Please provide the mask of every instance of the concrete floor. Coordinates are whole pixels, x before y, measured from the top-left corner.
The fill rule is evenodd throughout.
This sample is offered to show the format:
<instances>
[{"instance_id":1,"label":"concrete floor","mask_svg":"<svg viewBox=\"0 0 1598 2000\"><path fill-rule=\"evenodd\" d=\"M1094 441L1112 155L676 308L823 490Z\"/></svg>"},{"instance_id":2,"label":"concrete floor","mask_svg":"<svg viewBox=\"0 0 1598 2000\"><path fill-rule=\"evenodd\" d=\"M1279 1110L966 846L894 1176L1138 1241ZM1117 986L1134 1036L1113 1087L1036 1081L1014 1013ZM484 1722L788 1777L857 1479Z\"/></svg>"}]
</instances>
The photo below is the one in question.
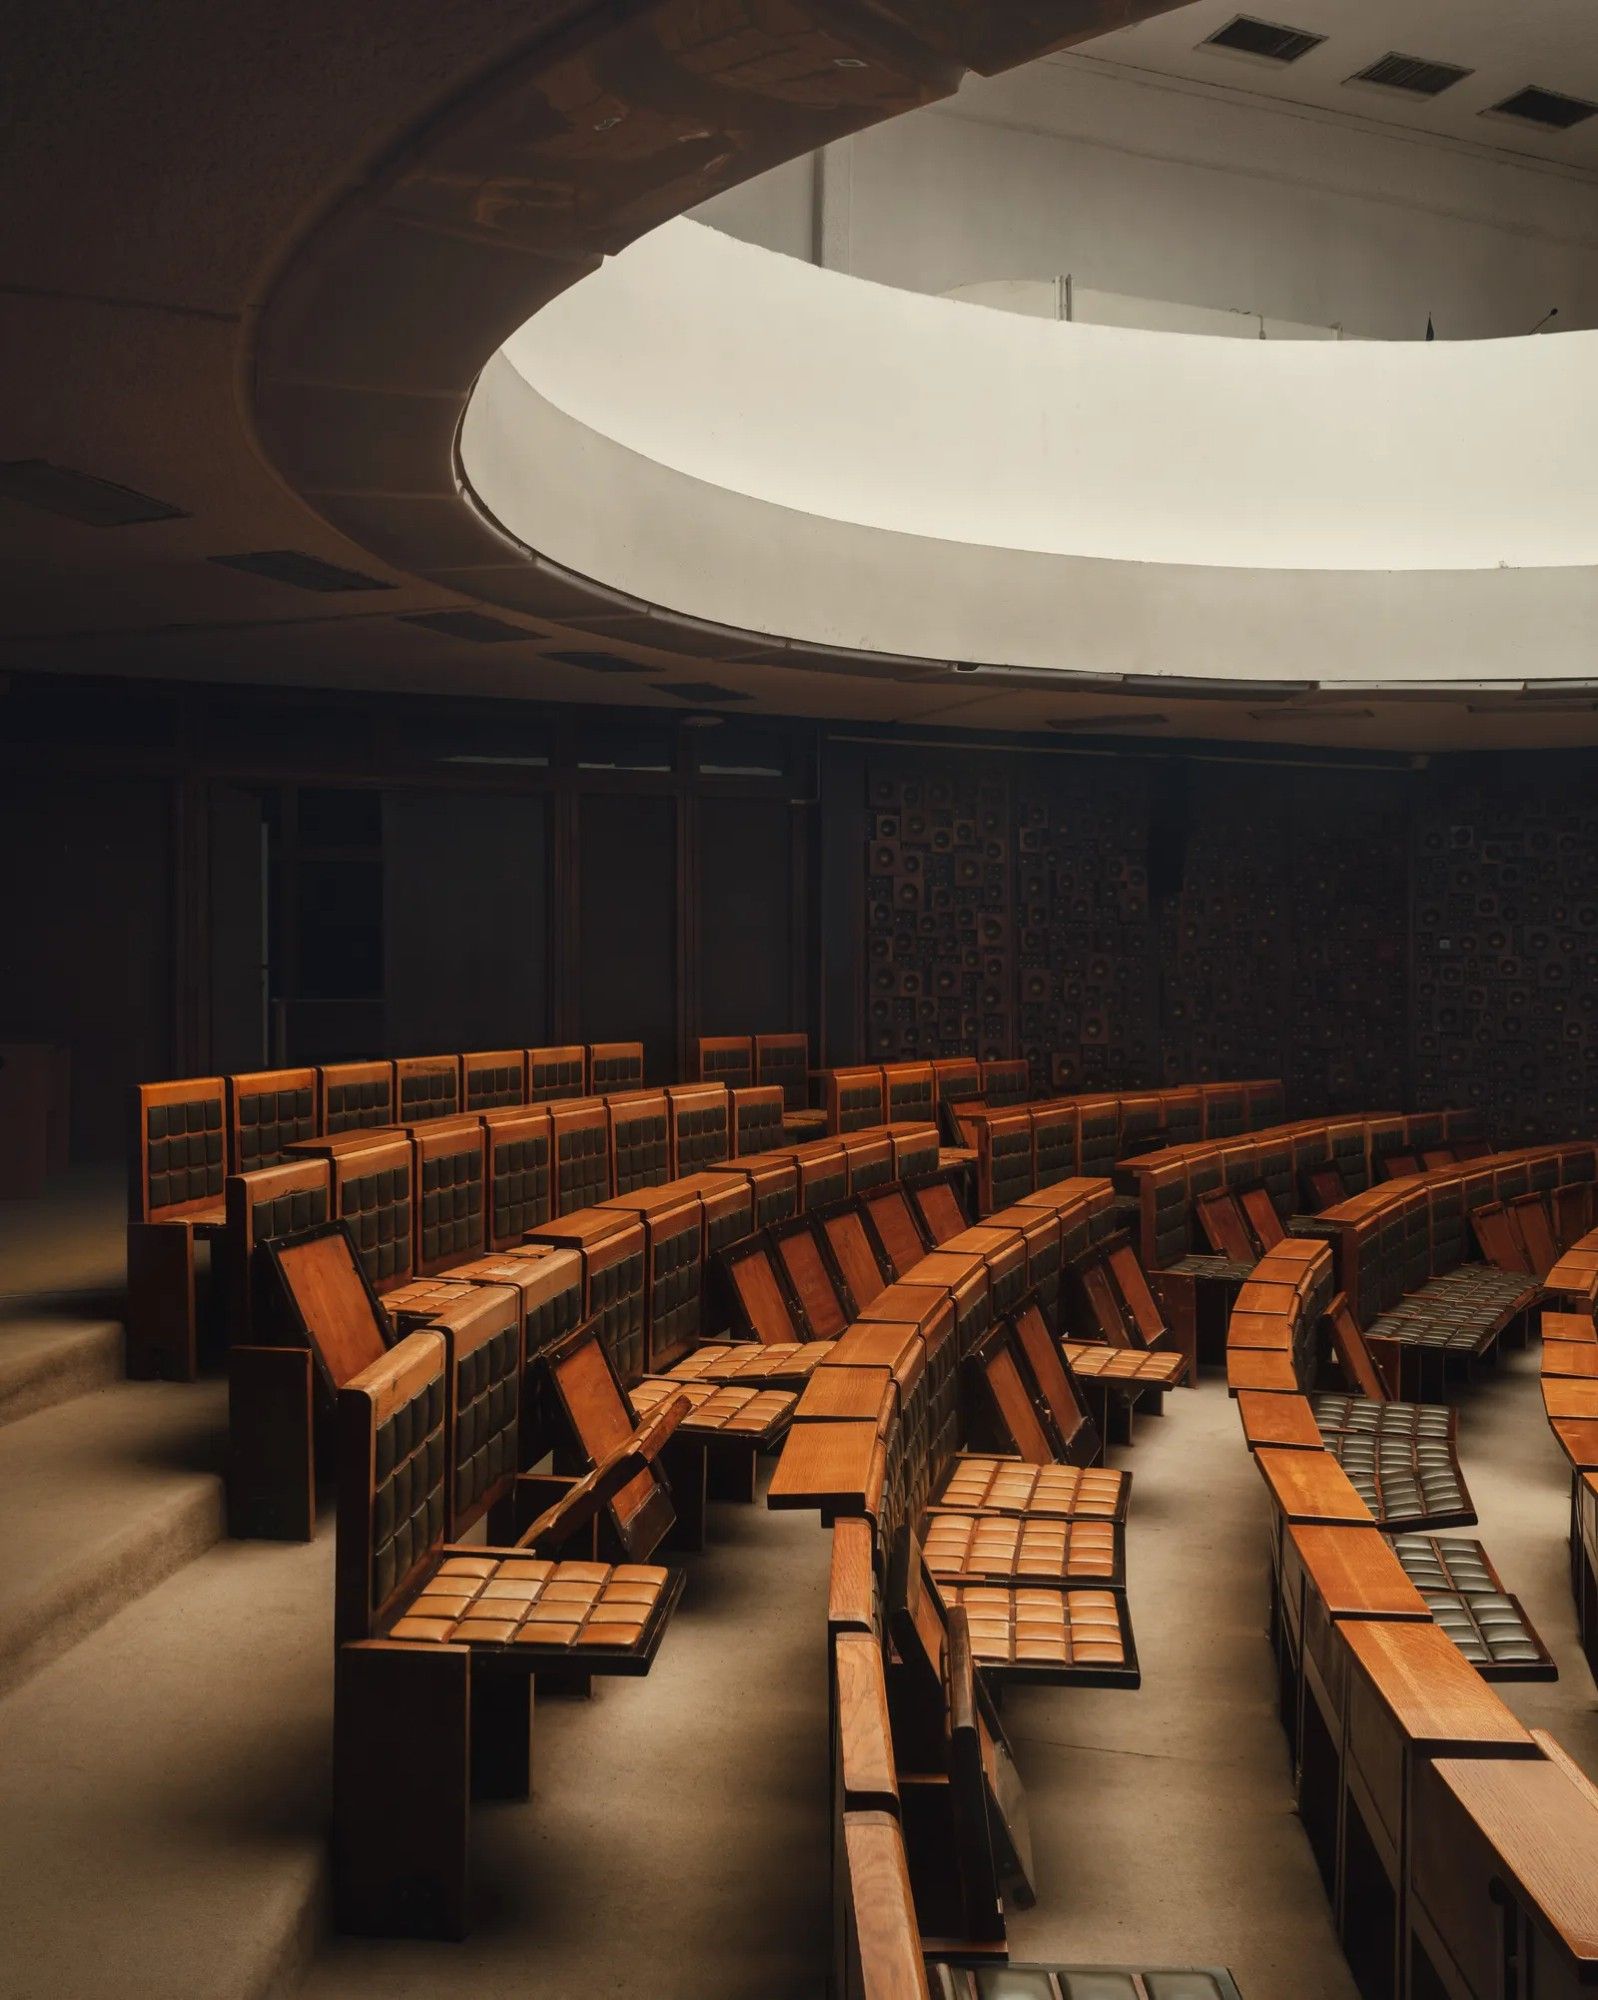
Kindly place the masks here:
<instances>
[{"instance_id":1,"label":"concrete floor","mask_svg":"<svg viewBox=\"0 0 1598 2000\"><path fill-rule=\"evenodd\" d=\"M217 1384L92 1386L1 1427L7 1546L30 1550L0 1585L31 1606L53 1572L127 1576L127 1601L12 1622L32 1676L0 1701L0 2000L286 1995L569 1999L648 1991L652 2000L820 2000L830 1939L823 1602L828 1538L813 1518L721 1506L652 1675L538 1709L532 1801L476 1809L473 1934L464 1945L430 1947L330 1939L325 1928L332 1534L306 1548L204 1543L213 1534ZM1292 1802L1264 1632L1265 1500L1222 1385L1213 1377L1138 1429L1129 1549L1130 1597L1145 1681L1139 1693L1022 1690L1006 1716L1028 1791L1041 1898L1010 1929L1016 1958L1228 1963L1248 2000L1350 2000L1353 1992ZM1566 1478L1541 1413L1534 1350L1460 1395L1462 1453L1488 1548L1561 1663L1561 1683L1504 1690L1513 1706L1598 1772L1598 1700L1576 1642L1565 1569ZM8 1352L25 1384L51 1338L105 1346L93 1308L120 1266L120 1204L113 1180L89 1177L45 1204L0 1204L0 1391Z\"/></svg>"}]
</instances>

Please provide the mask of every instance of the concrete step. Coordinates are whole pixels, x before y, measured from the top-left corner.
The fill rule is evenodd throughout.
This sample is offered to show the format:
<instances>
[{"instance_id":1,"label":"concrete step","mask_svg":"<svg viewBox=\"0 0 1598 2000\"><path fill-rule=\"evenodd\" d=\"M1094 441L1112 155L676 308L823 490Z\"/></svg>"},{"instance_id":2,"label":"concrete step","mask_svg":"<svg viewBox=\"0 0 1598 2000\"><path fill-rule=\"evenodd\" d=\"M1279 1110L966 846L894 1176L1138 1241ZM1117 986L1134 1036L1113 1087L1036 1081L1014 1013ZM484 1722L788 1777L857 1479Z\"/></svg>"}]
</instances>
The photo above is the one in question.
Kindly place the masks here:
<instances>
[{"instance_id":1,"label":"concrete step","mask_svg":"<svg viewBox=\"0 0 1598 2000\"><path fill-rule=\"evenodd\" d=\"M218 1540L225 1528L221 1470L226 1391L220 1381L186 1385L120 1382L41 1410L0 1428L0 1574L0 1694L15 1687Z\"/></svg>"},{"instance_id":2,"label":"concrete step","mask_svg":"<svg viewBox=\"0 0 1598 2000\"><path fill-rule=\"evenodd\" d=\"M120 1380L123 1374L124 1329L117 1319L41 1309L0 1312L0 1426Z\"/></svg>"},{"instance_id":3,"label":"concrete step","mask_svg":"<svg viewBox=\"0 0 1598 2000\"><path fill-rule=\"evenodd\" d=\"M0 1938L0 1995L6 2000L170 2000L271 2000L295 1989L325 1928L332 1663L332 1523L313 1545L222 1543L155 1587L0 1702Z\"/></svg>"},{"instance_id":4,"label":"concrete step","mask_svg":"<svg viewBox=\"0 0 1598 2000\"><path fill-rule=\"evenodd\" d=\"M46 1196L39 1200L0 1199L0 1303L33 1306L44 1298L78 1300L80 1310L117 1314L125 1284L126 1173L115 1167L76 1168L52 1183Z\"/></svg>"}]
</instances>

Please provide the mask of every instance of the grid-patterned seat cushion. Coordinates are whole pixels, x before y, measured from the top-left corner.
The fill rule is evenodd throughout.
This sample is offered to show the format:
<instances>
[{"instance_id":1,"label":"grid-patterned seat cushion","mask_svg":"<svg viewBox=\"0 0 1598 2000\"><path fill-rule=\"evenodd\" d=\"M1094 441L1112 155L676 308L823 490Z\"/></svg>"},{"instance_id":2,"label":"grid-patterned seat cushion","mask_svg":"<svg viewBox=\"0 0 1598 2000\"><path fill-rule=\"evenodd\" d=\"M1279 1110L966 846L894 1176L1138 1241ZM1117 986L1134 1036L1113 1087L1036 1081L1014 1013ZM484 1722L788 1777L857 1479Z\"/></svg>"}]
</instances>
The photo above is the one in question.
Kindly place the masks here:
<instances>
[{"instance_id":1,"label":"grid-patterned seat cushion","mask_svg":"<svg viewBox=\"0 0 1598 2000\"><path fill-rule=\"evenodd\" d=\"M1179 1352L1113 1348L1107 1345L1067 1341L1062 1344L1062 1351L1073 1372L1084 1380L1129 1383L1140 1387L1163 1388L1177 1386L1186 1374L1186 1359Z\"/></svg>"},{"instance_id":2,"label":"grid-patterned seat cushion","mask_svg":"<svg viewBox=\"0 0 1598 2000\"><path fill-rule=\"evenodd\" d=\"M1124 1582L1124 1527L1109 1519L1069 1520L934 1511L926 1520L922 1546L927 1566L940 1582L994 1581L1024 1583L1093 1584L1119 1588Z\"/></svg>"},{"instance_id":3,"label":"grid-patterned seat cushion","mask_svg":"<svg viewBox=\"0 0 1598 2000\"><path fill-rule=\"evenodd\" d=\"M807 1381L818 1364L830 1355L836 1342L818 1341L803 1343L775 1343L745 1342L705 1345L684 1358L659 1378L675 1382L735 1383L764 1387L789 1386Z\"/></svg>"},{"instance_id":4,"label":"grid-patterned seat cushion","mask_svg":"<svg viewBox=\"0 0 1598 2000\"><path fill-rule=\"evenodd\" d=\"M1409 1437L1451 1437L1454 1423L1453 1413L1446 1405L1399 1402L1380 1402L1361 1397L1327 1392L1316 1394L1311 1400L1317 1425L1325 1437L1348 1431Z\"/></svg>"},{"instance_id":5,"label":"grid-patterned seat cushion","mask_svg":"<svg viewBox=\"0 0 1598 2000\"><path fill-rule=\"evenodd\" d=\"M1428 1521L1457 1524L1474 1513L1450 1441L1433 1437L1351 1430L1330 1434L1327 1445L1378 1523L1423 1525Z\"/></svg>"},{"instance_id":6,"label":"grid-patterned seat cushion","mask_svg":"<svg viewBox=\"0 0 1598 2000\"><path fill-rule=\"evenodd\" d=\"M1535 1295L1525 1278L1474 1266L1462 1266L1405 1294L1366 1329L1368 1335L1407 1345L1454 1353L1475 1354L1484 1351L1509 1317Z\"/></svg>"},{"instance_id":7,"label":"grid-patterned seat cushion","mask_svg":"<svg viewBox=\"0 0 1598 2000\"><path fill-rule=\"evenodd\" d=\"M1111 1590L950 1583L939 1587L948 1604L966 1610L974 1659L988 1669L1011 1667L1110 1669L1130 1666L1124 1623L1124 1600Z\"/></svg>"},{"instance_id":8,"label":"grid-patterned seat cushion","mask_svg":"<svg viewBox=\"0 0 1598 2000\"><path fill-rule=\"evenodd\" d=\"M557 1562L523 1555L461 1553L448 1556L387 1637L422 1642L546 1648L563 1652L597 1650L626 1651L640 1647L662 1604L670 1577L665 1569L642 1565L609 1565L583 1561Z\"/></svg>"},{"instance_id":9,"label":"grid-patterned seat cushion","mask_svg":"<svg viewBox=\"0 0 1598 2000\"><path fill-rule=\"evenodd\" d=\"M1012 1458L969 1453L956 1460L934 1504L942 1511L1044 1515L1060 1518L1125 1519L1129 1498L1131 1476L1119 1470L1058 1465L1037 1466Z\"/></svg>"},{"instance_id":10,"label":"grid-patterned seat cushion","mask_svg":"<svg viewBox=\"0 0 1598 2000\"><path fill-rule=\"evenodd\" d=\"M1495 1668L1510 1673L1543 1668L1549 1663L1546 1651L1514 1597L1504 1592L1481 1543L1476 1540L1400 1534L1391 1538L1396 1555L1439 1625L1467 1660L1491 1679Z\"/></svg>"},{"instance_id":11,"label":"grid-patterned seat cushion","mask_svg":"<svg viewBox=\"0 0 1598 2000\"><path fill-rule=\"evenodd\" d=\"M644 1377L628 1391L637 1417L644 1418L666 1400L686 1396L692 1408L678 1429L684 1436L742 1438L758 1445L773 1441L790 1422L797 1400L792 1391L746 1385L674 1380L666 1377Z\"/></svg>"},{"instance_id":12,"label":"grid-patterned seat cushion","mask_svg":"<svg viewBox=\"0 0 1598 2000\"><path fill-rule=\"evenodd\" d=\"M1183 1256L1170 1265L1161 1268L1160 1275L1173 1274L1241 1285L1251 1278L1255 1268L1253 1264L1223 1257L1195 1253Z\"/></svg>"}]
</instances>

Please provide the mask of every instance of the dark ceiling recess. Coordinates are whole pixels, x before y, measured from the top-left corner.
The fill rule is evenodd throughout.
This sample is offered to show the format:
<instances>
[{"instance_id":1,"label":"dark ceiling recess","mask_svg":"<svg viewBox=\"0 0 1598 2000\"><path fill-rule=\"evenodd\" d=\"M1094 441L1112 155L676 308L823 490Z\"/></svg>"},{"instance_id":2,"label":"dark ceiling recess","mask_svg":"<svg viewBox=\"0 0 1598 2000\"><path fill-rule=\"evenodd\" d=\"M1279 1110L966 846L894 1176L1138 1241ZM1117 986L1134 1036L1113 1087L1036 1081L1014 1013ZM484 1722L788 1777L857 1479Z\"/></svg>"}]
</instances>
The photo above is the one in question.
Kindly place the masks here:
<instances>
[{"instance_id":1,"label":"dark ceiling recess","mask_svg":"<svg viewBox=\"0 0 1598 2000\"><path fill-rule=\"evenodd\" d=\"M88 474L54 465L40 458L0 462L0 496L91 526L118 527L165 520L189 518L185 510L122 485Z\"/></svg>"},{"instance_id":2,"label":"dark ceiling recess","mask_svg":"<svg viewBox=\"0 0 1598 2000\"><path fill-rule=\"evenodd\" d=\"M1598 105L1539 87L1529 86L1490 107L1491 113L1513 118L1552 130L1567 130L1583 122L1598 112Z\"/></svg>"},{"instance_id":3,"label":"dark ceiling recess","mask_svg":"<svg viewBox=\"0 0 1598 2000\"><path fill-rule=\"evenodd\" d=\"M1390 52L1353 75L1348 81L1368 83L1418 96L1435 97L1472 74L1472 69L1448 63Z\"/></svg>"},{"instance_id":4,"label":"dark ceiling recess","mask_svg":"<svg viewBox=\"0 0 1598 2000\"><path fill-rule=\"evenodd\" d=\"M1205 39L1203 46L1209 46L1285 64L1296 61L1324 42L1326 36L1240 15Z\"/></svg>"},{"instance_id":5,"label":"dark ceiling recess","mask_svg":"<svg viewBox=\"0 0 1598 2000\"><path fill-rule=\"evenodd\" d=\"M696 704L712 704L720 702L742 702L751 698L747 693L706 682L662 682L656 684L662 692Z\"/></svg>"},{"instance_id":6,"label":"dark ceiling recess","mask_svg":"<svg viewBox=\"0 0 1598 2000\"><path fill-rule=\"evenodd\" d=\"M549 652L542 657L591 672L605 674L642 676L659 670L638 662L608 653L588 651Z\"/></svg>"},{"instance_id":7,"label":"dark ceiling recess","mask_svg":"<svg viewBox=\"0 0 1598 2000\"><path fill-rule=\"evenodd\" d=\"M209 557L210 562L298 588L322 593L392 589L396 586L360 572L334 565L295 550L269 550Z\"/></svg>"},{"instance_id":8,"label":"dark ceiling recess","mask_svg":"<svg viewBox=\"0 0 1598 2000\"><path fill-rule=\"evenodd\" d=\"M538 636L534 632L499 618L471 610L446 610L432 613L403 614L403 622L452 638L477 643L491 644L530 640Z\"/></svg>"}]
</instances>

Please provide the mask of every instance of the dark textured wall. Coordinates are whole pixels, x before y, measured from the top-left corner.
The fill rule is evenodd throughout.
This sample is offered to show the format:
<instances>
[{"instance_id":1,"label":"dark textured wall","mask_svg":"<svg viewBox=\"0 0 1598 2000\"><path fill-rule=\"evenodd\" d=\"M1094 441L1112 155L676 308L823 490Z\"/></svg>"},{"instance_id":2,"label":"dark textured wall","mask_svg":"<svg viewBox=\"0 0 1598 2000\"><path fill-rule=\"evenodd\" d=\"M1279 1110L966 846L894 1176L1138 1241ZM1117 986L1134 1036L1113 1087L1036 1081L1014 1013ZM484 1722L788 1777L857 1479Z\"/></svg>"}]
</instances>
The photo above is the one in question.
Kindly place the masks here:
<instances>
[{"instance_id":1,"label":"dark textured wall","mask_svg":"<svg viewBox=\"0 0 1598 2000\"><path fill-rule=\"evenodd\" d=\"M1282 1074L1294 1111L1477 1105L1501 1141L1598 1132L1598 756L1571 754L1335 765L1292 751L1270 760L1200 745L1189 756L1105 746L894 741L883 733L768 722L683 732L666 713L31 681L19 675L0 696L0 757L15 939L0 976L0 1035L62 1037L72 1044L79 1153L118 1149L128 1082L240 1065L260 1043L261 828L298 819L297 897L274 899L273 995L288 988L294 1060L354 1052L326 1041L352 1004L291 962L310 920L338 922L317 870L355 859L379 886L374 975L352 1036L374 1054L494 1043L643 1037L656 1077L677 1074L697 1033L808 1026L822 1063L940 1053L1024 1054L1040 1093Z\"/></svg>"},{"instance_id":2,"label":"dark textured wall","mask_svg":"<svg viewBox=\"0 0 1598 2000\"><path fill-rule=\"evenodd\" d=\"M1414 1078L1418 1104L1478 1105L1495 1137L1514 1139L1588 1135L1598 1128L1598 763L1588 757L1461 760L1435 767L1418 783L1412 873L1414 922Z\"/></svg>"},{"instance_id":3,"label":"dark textured wall","mask_svg":"<svg viewBox=\"0 0 1598 2000\"><path fill-rule=\"evenodd\" d=\"M1598 762L1588 758L1443 759L1424 770L1335 768L1275 763L886 749L866 758L864 926L868 974L859 1047L875 1058L966 1051L1027 1056L1038 1088L1128 1087L1241 1075L1283 1075L1296 1111L1479 1104L1494 1134L1509 1140L1598 1130Z\"/></svg>"}]
</instances>

